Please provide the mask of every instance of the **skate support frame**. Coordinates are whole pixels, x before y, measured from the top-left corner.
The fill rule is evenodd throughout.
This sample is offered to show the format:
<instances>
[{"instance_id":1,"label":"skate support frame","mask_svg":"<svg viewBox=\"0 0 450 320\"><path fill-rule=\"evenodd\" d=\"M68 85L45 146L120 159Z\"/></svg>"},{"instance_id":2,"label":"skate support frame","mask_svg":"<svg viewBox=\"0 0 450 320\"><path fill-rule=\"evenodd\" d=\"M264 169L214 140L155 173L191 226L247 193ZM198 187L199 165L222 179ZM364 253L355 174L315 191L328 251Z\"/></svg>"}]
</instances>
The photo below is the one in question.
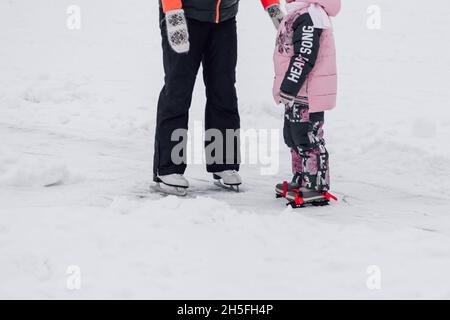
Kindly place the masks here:
<instances>
[{"instance_id":1,"label":"skate support frame","mask_svg":"<svg viewBox=\"0 0 450 320\"><path fill-rule=\"evenodd\" d=\"M337 197L328 192L321 192L321 194L325 199L326 200L314 201L305 201L305 199L299 194L300 190L293 189L295 190L291 190L296 193L296 195L294 201L289 201L286 205L286 206L290 206L295 209L298 208L302 208L309 205L312 206L325 206L329 205L331 201L338 201ZM283 193L279 194L277 192L276 197L277 199L282 198L286 198L288 191L288 182L284 180L283 185Z\"/></svg>"}]
</instances>

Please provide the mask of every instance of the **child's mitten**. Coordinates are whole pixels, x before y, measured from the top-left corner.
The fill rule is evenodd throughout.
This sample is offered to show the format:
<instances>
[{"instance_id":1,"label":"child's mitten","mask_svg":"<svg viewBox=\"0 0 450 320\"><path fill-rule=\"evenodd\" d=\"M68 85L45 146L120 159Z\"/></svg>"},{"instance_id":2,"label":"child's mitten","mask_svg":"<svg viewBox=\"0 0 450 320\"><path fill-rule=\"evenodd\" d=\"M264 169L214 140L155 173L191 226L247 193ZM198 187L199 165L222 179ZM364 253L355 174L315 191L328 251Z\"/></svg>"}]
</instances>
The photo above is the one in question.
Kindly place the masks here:
<instances>
[{"instance_id":1,"label":"child's mitten","mask_svg":"<svg viewBox=\"0 0 450 320\"><path fill-rule=\"evenodd\" d=\"M267 7L266 10L268 13L277 31L280 25L280 24L284 17L284 14L282 10L281 9L279 4L274 4Z\"/></svg>"},{"instance_id":2,"label":"child's mitten","mask_svg":"<svg viewBox=\"0 0 450 320\"><path fill-rule=\"evenodd\" d=\"M296 101L295 97L289 95L283 92L281 92L280 95L280 103L282 103L285 107L286 108L292 108L296 102Z\"/></svg>"},{"instance_id":3,"label":"child's mitten","mask_svg":"<svg viewBox=\"0 0 450 320\"><path fill-rule=\"evenodd\" d=\"M190 46L189 35L186 18L183 9L177 9L166 12L166 17L167 31L168 41L170 45L175 52L180 54L189 52Z\"/></svg>"}]
</instances>

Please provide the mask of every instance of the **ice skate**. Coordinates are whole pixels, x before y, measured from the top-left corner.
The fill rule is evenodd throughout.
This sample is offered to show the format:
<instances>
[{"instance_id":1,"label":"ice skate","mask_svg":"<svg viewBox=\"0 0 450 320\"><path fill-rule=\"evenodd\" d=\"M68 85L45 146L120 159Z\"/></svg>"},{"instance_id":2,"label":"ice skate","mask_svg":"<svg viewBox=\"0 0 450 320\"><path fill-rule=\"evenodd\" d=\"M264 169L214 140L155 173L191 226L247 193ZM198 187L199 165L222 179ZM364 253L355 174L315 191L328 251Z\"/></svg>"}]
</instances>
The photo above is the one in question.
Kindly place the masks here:
<instances>
[{"instance_id":1,"label":"ice skate","mask_svg":"<svg viewBox=\"0 0 450 320\"><path fill-rule=\"evenodd\" d=\"M286 198L287 194L290 192L298 192L300 189L300 185L296 183L284 181L283 183L279 184L277 184L275 188L276 198Z\"/></svg>"},{"instance_id":2,"label":"ice skate","mask_svg":"<svg viewBox=\"0 0 450 320\"><path fill-rule=\"evenodd\" d=\"M213 174L213 178L217 181L215 181L215 185L216 185L227 190L236 191L234 192L239 192L239 187L242 183L242 180L238 172L234 170L225 170L227 171L217 172Z\"/></svg>"},{"instance_id":3,"label":"ice skate","mask_svg":"<svg viewBox=\"0 0 450 320\"><path fill-rule=\"evenodd\" d=\"M180 196L187 196L187 190L189 187L189 183L187 179L181 174L169 174L171 175L156 176L154 180L156 183L155 190L164 194Z\"/></svg>"}]
</instances>

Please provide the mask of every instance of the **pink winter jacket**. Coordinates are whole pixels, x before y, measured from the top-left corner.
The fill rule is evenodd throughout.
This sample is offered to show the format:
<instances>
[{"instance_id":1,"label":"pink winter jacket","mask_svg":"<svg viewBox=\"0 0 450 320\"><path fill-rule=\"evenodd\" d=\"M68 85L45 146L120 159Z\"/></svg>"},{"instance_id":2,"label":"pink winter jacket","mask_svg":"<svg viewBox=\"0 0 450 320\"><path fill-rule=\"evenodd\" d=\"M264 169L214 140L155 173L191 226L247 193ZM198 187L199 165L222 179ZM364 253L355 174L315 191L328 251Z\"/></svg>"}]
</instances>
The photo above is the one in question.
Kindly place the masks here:
<instances>
[{"instance_id":1,"label":"pink winter jacket","mask_svg":"<svg viewBox=\"0 0 450 320\"><path fill-rule=\"evenodd\" d=\"M332 109L336 107L337 84L337 73L335 43L332 29L324 29L320 37L320 45L316 62L314 66L308 75L297 96L298 97L308 97L310 112L319 112ZM286 76L292 59L294 55L293 37L294 33L293 26L297 18L308 12L308 8L303 8L295 11L287 15L280 25L277 37L277 43L274 55L275 75L274 87L273 92L275 101L278 105L281 102L280 95L282 83ZM304 2L317 3L323 7L329 16L335 16L339 13L341 6L341 0L301 0Z\"/></svg>"}]
</instances>

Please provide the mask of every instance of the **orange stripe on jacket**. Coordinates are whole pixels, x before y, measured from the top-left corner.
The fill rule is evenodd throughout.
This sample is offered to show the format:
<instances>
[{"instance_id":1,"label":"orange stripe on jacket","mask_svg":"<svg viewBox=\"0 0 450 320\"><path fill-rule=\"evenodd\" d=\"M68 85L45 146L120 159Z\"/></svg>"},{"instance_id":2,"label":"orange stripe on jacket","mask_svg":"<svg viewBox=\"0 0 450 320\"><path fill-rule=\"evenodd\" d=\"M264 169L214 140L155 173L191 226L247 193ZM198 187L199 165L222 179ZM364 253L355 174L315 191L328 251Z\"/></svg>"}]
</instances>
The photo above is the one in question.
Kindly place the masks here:
<instances>
[{"instance_id":1,"label":"orange stripe on jacket","mask_svg":"<svg viewBox=\"0 0 450 320\"><path fill-rule=\"evenodd\" d=\"M162 4L164 13L165 13L172 10L181 9L182 7L182 1L180 0L162 0ZM281 2L278 0L261 0L261 2L265 9L269 6L274 4L278 4ZM219 3L220 5L220 0Z\"/></svg>"},{"instance_id":2,"label":"orange stripe on jacket","mask_svg":"<svg viewBox=\"0 0 450 320\"><path fill-rule=\"evenodd\" d=\"M162 0L162 4L164 13L165 13L172 10L181 9L182 7L182 1L180 0Z\"/></svg>"},{"instance_id":3,"label":"orange stripe on jacket","mask_svg":"<svg viewBox=\"0 0 450 320\"><path fill-rule=\"evenodd\" d=\"M220 19L220 8L221 0L219 0L217 1L216 12L216 23L219 23Z\"/></svg>"},{"instance_id":4,"label":"orange stripe on jacket","mask_svg":"<svg viewBox=\"0 0 450 320\"><path fill-rule=\"evenodd\" d=\"M278 0L261 0L261 2L265 9L271 5L275 4L279 4L281 2Z\"/></svg>"}]
</instances>

